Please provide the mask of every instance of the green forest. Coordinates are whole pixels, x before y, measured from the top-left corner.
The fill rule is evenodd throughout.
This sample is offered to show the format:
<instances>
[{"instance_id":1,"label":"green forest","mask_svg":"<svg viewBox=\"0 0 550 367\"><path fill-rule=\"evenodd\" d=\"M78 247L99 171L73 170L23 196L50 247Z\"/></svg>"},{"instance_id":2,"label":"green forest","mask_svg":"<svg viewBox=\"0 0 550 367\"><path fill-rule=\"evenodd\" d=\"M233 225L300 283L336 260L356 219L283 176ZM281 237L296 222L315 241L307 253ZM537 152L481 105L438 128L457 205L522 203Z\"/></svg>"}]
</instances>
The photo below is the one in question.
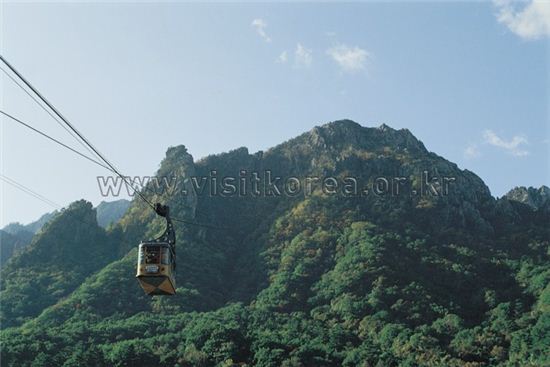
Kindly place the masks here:
<instances>
[{"instance_id":1,"label":"green forest","mask_svg":"<svg viewBox=\"0 0 550 367\"><path fill-rule=\"evenodd\" d=\"M169 204L173 216L211 225L206 227L175 223L177 238L177 296L146 296L135 279L138 242L161 234L165 223L137 196L121 219L105 228L98 224L96 210L85 200L74 202L47 222L27 244L2 265L0 285L0 341L2 366L181 366L313 366L377 366L550 366L550 189L516 188L502 198L494 198L481 178L428 150L411 132L387 127L367 128L347 119L323 125L263 152L249 153L245 147L195 161L183 145L169 148L155 175L187 178L212 175L238 177L239 172L270 170L281 177L356 177L360 182L371 183L374 177L407 177L414 183L422 172L455 178L448 195L412 195L405 189L401 195L331 196L319 188L299 196L231 196L190 194L191 179L180 179L177 193L142 191L151 201Z\"/></svg>"}]
</instances>

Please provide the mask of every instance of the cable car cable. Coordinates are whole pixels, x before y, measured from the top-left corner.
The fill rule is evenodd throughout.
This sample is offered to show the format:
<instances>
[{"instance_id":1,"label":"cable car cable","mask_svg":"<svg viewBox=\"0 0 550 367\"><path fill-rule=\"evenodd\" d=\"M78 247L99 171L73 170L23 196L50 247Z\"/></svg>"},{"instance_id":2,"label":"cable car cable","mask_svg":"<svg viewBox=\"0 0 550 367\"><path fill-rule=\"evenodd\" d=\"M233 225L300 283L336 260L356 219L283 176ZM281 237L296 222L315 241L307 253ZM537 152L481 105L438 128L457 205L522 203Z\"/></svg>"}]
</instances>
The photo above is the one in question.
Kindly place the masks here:
<instances>
[{"instance_id":1,"label":"cable car cable","mask_svg":"<svg viewBox=\"0 0 550 367\"><path fill-rule=\"evenodd\" d=\"M130 186L135 193L156 213L155 205L144 196L142 192L138 190L131 184L127 181L126 177L119 172L117 168L86 139L51 103L28 81L0 54L0 60L31 90L75 133L85 144L89 146L94 153L108 166L109 166L111 171L119 176L126 184ZM176 218L170 218L173 220L179 222L202 227L215 229L219 229L219 227L194 222Z\"/></svg>"},{"instance_id":2,"label":"cable car cable","mask_svg":"<svg viewBox=\"0 0 550 367\"><path fill-rule=\"evenodd\" d=\"M108 170L113 171L109 167L98 161L90 157L71 147L58 140L39 130L33 127L19 119L9 114L4 111L0 110L0 114L1 114L29 129L66 148L86 159Z\"/></svg>"},{"instance_id":3,"label":"cable car cable","mask_svg":"<svg viewBox=\"0 0 550 367\"><path fill-rule=\"evenodd\" d=\"M86 145L68 128L49 110L39 101L23 86L11 75L2 67L0 65L0 70L2 70L12 81L14 83L24 92L43 110L60 126L72 137L82 146L89 152L93 155L96 154Z\"/></svg>"},{"instance_id":4,"label":"cable car cable","mask_svg":"<svg viewBox=\"0 0 550 367\"><path fill-rule=\"evenodd\" d=\"M43 202L49 205L58 209L62 208L61 207L60 205L41 195L12 179L2 174L0 174L0 178L1 180L18 189L25 192L30 195Z\"/></svg>"},{"instance_id":5,"label":"cable car cable","mask_svg":"<svg viewBox=\"0 0 550 367\"><path fill-rule=\"evenodd\" d=\"M14 180L0 173L0 179L23 192L24 192L45 203L61 211L65 208L38 193ZM100 225L97 223L93 224L82 220L77 217L69 216L70 220L75 220L92 228L96 229ZM126 245L130 248L134 248L134 245L128 242L121 239L119 243Z\"/></svg>"},{"instance_id":6,"label":"cable car cable","mask_svg":"<svg viewBox=\"0 0 550 367\"><path fill-rule=\"evenodd\" d=\"M9 114L4 111L0 110L0 114L1 114L31 130L58 144L67 149L68 149L82 157L116 174L111 168L92 158L69 146L63 143L43 132L37 129L17 118ZM171 218L175 221L193 225L216 229L219 229L219 227L212 226L205 224L198 223L184 220L177 218ZM142 187L154 193L152 190L140 183L137 183ZM62 207L60 205L56 204L58 207Z\"/></svg>"},{"instance_id":7,"label":"cable car cable","mask_svg":"<svg viewBox=\"0 0 550 367\"><path fill-rule=\"evenodd\" d=\"M129 184L127 180L117 169L111 162L107 160L105 156L98 151L98 149L93 146L60 112L28 81L0 54L0 59L19 79L41 99L64 123L87 145L91 148L96 155L120 177L127 184ZM149 201L141 192L137 190L130 183L130 186L134 192L138 194L143 201L146 202L154 211L154 204Z\"/></svg>"},{"instance_id":8,"label":"cable car cable","mask_svg":"<svg viewBox=\"0 0 550 367\"><path fill-rule=\"evenodd\" d=\"M116 173L124 179L113 165L91 144L70 122L48 101L32 84L28 81L0 54L0 59L23 83L38 96L40 100L46 104L63 122L71 130L90 148L91 148L94 153L110 167ZM33 100L37 100L33 98Z\"/></svg>"},{"instance_id":9,"label":"cable car cable","mask_svg":"<svg viewBox=\"0 0 550 367\"><path fill-rule=\"evenodd\" d=\"M29 129L66 148L94 163L116 174L111 168L98 161L63 143L43 132L26 123L20 119L15 117L4 111L0 110L0 114L2 114L14 121ZM156 195L156 192L144 185L140 182L137 182L137 186L138 185Z\"/></svg>"}]
</instances>

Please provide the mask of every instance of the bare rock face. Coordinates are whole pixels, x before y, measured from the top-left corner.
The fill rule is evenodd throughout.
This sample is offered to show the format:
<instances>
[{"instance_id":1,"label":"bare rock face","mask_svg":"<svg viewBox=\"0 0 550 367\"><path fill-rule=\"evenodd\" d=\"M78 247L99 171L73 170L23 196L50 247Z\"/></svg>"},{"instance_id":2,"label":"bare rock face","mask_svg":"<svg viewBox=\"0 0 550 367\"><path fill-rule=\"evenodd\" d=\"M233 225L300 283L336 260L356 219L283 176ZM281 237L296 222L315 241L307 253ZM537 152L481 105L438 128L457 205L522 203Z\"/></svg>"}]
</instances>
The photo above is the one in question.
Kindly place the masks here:
<instances>
[{"instance_id":1,"label":"bare rock face","mask_svg":"<svg viewBox=\"0 0 550 367\"><path fill-rule=\"evenodd\" d=\"M119 199L121 200L111 201L112 202L102 201L96 208L98 225L99 224L101 227L106 228L110 225L117 222L124 214L127 210L130 205L130 201L123 199Z\"/></svg>"},{"instance_id":2,"label":"bare rock face","mask_svg":"<svg viewBox=\"0 0 550 367\"><path fill-rule=\"evenodd\" d=\"M391 213L407 213L403 219L412 218L423 222L430 227L443 229L451 227L469 228L477 233L492 233L490 217L496 203L485 183L475 174L467 170L462 170L455 164L427 150L423 143L419 140L407 129L394 129L385 124L375 127L365 127L350 120L339 120L315 127L310 131L268 150L263 156L263 165L277 167L282 174L332 176L351 175L363 184L371 185L379 177L391 178L396 177L405 177L409 186L398 198L390 195L361 197L358 201L367 215L386 216ZM450 179L448 195L434 195L426 190L422 196L420 192L425 172L431 182L434 177L439 181L434 184L440 191L445 177ZM376 208L376 213L370 212L371 208Z\"/></svg>"},{"instance_id":3,"label":"bare rock face","mask_svg":"<svg viewBox=\"0 0 550 367\"><path fill-rule=\"evenodd\" d=\"M155 189L160 189L161 196L165 198L162 202L166 202L170 205L172 213L177 213L188 219L194 218L197 206L197 196L192 185L192 177L196 176L195 164L193 158L184 145L180 145L175 147L171 147L167 150L166 155L161 164L156 176Z\"/></svg>"},{"instance_id":4,"label":"bare rock face","mask_svg":"<svg viewBox=\"0 0 550 367\"><path fill-rule=\"evenodd\" d=\"M413 152L417 154L429 154L422 142L415 137L408 129L395 130L384 123L377 128L364 127L357 123L350 120L340 120L317 127L304 135L309 135L312 145L320 147L330 147L334 149L338 149L348 146L353 146L376 151L384 148L399 151L406 151Z\"/></svg>"},{"instance_id":5,"label":"bare rock face","mask_svg":"<svg viewBox=\"0 0 550 367\"><path fill-rule=\"evenodd\" d=\"M544 185L539 188L529 187L527 188L522 186L520 187L516 187L508 192L505 196L506 200L517 202L524 204L528 206L534 210L539 210L544 208L548 208L548 204L550 203L550 188Z\"/></svg>"},{"instance_id":6,"label":"bare rock face","mask_svg":"<svg viewBox=\"0 0 550 367\"><path fill-rule=\"evenodd\" d=\"M166 180L164 188L169 190L150 198L169 204L173 214L183 218L215 222L227 222L231 228L240 228L243 236L259 226L263 219L276 212L276 208L291 205L293 199L283 196L265 199L248 196L224 198L219 195L198 194L193 186L192 177L211 177L214 171L218 177L239 177L240 172L269 171L283 178L295 177L301 180L307 177L335 177L341 180L346 177L356 178L361 190L368 187L371 194L341 199L337 206L357 208L356 213L371 220L378 218L392 222L412 221L434 231L447 231L453 229L464 229L476 235L493 233L496 218L505 214L511 219L516 215L514 207L493 198L488 187L477 175L470 171L461 169L454 163L430 151L408 129L394 129L385 124L375 127L365 127L351 120L339 120L315 127L311 130L265 151L252 154L244 147L225 153L208 156L196 162L183 145L169 148L156 176ZM538 190L521 188L513 190L506 199L524 202L532 208L550 207L548 188L544 187ZM385 195L373 195L373 183L378 177L391 178L405 178L407 182L396 197L387 191ZM139 201L133 204L139 207L139 212L146 212ZM444 180L450 179L445 193ZM174 188L171 178L176 180ZM251 215L261 212L265 215ZM428 189L424 181L429 181ZM227 210L229 202L232 210ZM201 218L195 218L197 212Z\"/></svg>"}]
</instances>

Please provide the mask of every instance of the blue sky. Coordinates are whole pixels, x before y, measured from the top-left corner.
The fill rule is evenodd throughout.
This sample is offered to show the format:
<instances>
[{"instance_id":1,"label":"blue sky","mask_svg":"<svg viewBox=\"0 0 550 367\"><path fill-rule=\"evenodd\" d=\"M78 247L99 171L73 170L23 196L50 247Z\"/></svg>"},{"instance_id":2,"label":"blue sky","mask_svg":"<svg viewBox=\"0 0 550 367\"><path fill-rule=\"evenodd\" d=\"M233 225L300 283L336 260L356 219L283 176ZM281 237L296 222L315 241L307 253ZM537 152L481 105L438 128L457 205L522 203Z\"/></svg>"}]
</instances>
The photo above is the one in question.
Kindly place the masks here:
<instances>
[{"instance_id":1,"label":"blue sky","mask_svg":"<svg viewBox=\"0 0 550 367\"><path fill-rule=\"evenodd\" d=\"M245 145L252 151L263 150L328 121L349 118L369 127L385 123L395 128L408 128L432 151L478 174L498 197L516 185L537 186L550 183L549 76L550 5L537 2L516 4L492 2L312 4L147 4L143 3L95 4L84 3L30 4L1 3L1 52L103 152L127 175L153 175L168 146L184 144L196 159ZM96 204L101 200L96 177L107 172L3 118L1 124L1 172L61 205L84 197ZM78 146L67 133L2 74L1 109L74 146ZM0 226L13 221L28 222L53 208L3 183Z\"/></svg>"}]
</instances>

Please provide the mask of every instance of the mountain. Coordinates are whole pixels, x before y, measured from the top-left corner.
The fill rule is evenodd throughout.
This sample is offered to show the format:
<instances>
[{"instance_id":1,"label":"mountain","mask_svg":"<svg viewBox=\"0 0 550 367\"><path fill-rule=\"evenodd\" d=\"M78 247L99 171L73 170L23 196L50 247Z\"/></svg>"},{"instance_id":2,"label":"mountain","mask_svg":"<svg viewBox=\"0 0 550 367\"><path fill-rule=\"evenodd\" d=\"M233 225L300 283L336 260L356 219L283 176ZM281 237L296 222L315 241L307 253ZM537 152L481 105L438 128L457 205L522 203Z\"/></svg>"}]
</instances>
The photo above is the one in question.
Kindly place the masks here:
<instances>
[{"instance_id":1,"label":"mountain","mask_svg":"<svg viewBox=\"0 0 550 367\"><path fill-rule=\"evenodd\" d=\"M0 283L0 298L2 305L0 312L0 323L5 327L19 324L37 315L47 307L52 305L75 289L90 274L100 269L116 258L117 253L111 241L102 228L97 225L96 214L90 203L80 201L72 204L49 222L25 249L12 258L2 269Z\"/></svg>"},{"instance_id":2,"label":"mountain","mask_svg":"<svg viewBox=\"0 0 550 367\"><path fill-rule=\"evenodd\" d=\"M7 262L7 260L11 257L18 251L25 247L31 240L33 235L32 233L24 230L19 231L14 235L10 233L0 229L0 267Z\"/></svg>"},{"instance_id":3,"label":"mountain","mask_svg":"<svg viewBox=\"0 0 550 367\"><path fill-rule=\"evenodd\" d=\"M97 216L97 222L101 227L106 228L110 225L117 222L124 214L130 205L129 201L124 199L120 199L115 201L109 202L102 201L96 208Z\"/></svg>"},{"instance_id":4,"label":"mountain","mask_svg":"<svg viewBox=\"0 0 550 367\"><path fill-rule=\"evenodd\" d=\"M26 225L23 225L17 222L8 224L0 232L1 236L0 245L0 267L8 261L11 257L30 243L34 235L40 231L44 225L53 219L60 212L54 211L43 215L37 220ZM111 202L102 201L96 208L96 212L97 222L99 226L106 228L110 225L117 222L124 214L130 205L130 201L122 199Z\"/></svg>"},{"instance_id":5,"label":"mountain","mask_svg":"<svg viewBox=\"0 0 550 367\"><path fill-rule=\"evenodd\" d=\"M58 214L58 211L48 213L44 214L37 220L25 225L17 222L6 225L0 232L2 236L0 242L0 269L12 257L23 249L29 244L30 244L34 235L41 230L42 227Z\"/></svg>"},{"instance_id":6,"label":"mountain","mask_svg":"<svg viewBox=\"0 0 550 367\"><path fill-rule=\"evenodd\" d=\"M527 188L522 186L523 187L517 187L508 192L505 196L507 200L521 203L527 205L534 210L537 210L550 207L549 205L550 201L550 188L544 185L537 189L532 187Z\"/></svg>"},{"instance_id":7,"label":"mountain","mask_svg":"<svg viewBox=\"0 0 550 367\"><path fill-rule=\"evenodd\" d=\"M130 205L130 201L123 199L110 202L102 201L96 208L97 218L98 224L104 228L108 227L109 225L118 221L126 211ZM58 211L48 213L44 214L37 220L26 225L16 222L6 225L2 230L12 235L16 235L20 232L28 232L35 234L48 222L56 215L58 214Z\"/></svg>"},{"instance_id":8,"label":"mountain","mask_svg":"<svg viewBox=\"0 0 550 367\"><path fill-rule=\"evenodd\" d=\"M6 225L2 230L13 235L15 235L22 231L29 232L35 234L41 229L43 225L52 219L57 213L56 211L44 214L37 220L25 225L17 222Z\"/></svg>"},{"instance_id":9,"label":"mountain","mask_svg":"<svg viewBox=\"0 0 550 367\"><path fill-rule=\"evenodd\" d=\"M184 146L170 147L155 176L178 178L173 185L149 186L143 192L149 201L169 204L177 233L177 295L173 297L146 297L135 280L136 246L141 239L154 237L163 231L164 222L143 201L136 197L120 220L106 230L97 225L91 204L78 201L47 225L26 249L9 261L1 274L2 331L0 335L1 359L6 366L514 366L541 366L550 364L550 311L549 212L535 209L508 196L494 199L480 177L429 151L408 129L395 130L386 125L369 129L347 119L323 125L266 151L250 154L245 147L195 161Z\"/></svg>"}]
</instances>

